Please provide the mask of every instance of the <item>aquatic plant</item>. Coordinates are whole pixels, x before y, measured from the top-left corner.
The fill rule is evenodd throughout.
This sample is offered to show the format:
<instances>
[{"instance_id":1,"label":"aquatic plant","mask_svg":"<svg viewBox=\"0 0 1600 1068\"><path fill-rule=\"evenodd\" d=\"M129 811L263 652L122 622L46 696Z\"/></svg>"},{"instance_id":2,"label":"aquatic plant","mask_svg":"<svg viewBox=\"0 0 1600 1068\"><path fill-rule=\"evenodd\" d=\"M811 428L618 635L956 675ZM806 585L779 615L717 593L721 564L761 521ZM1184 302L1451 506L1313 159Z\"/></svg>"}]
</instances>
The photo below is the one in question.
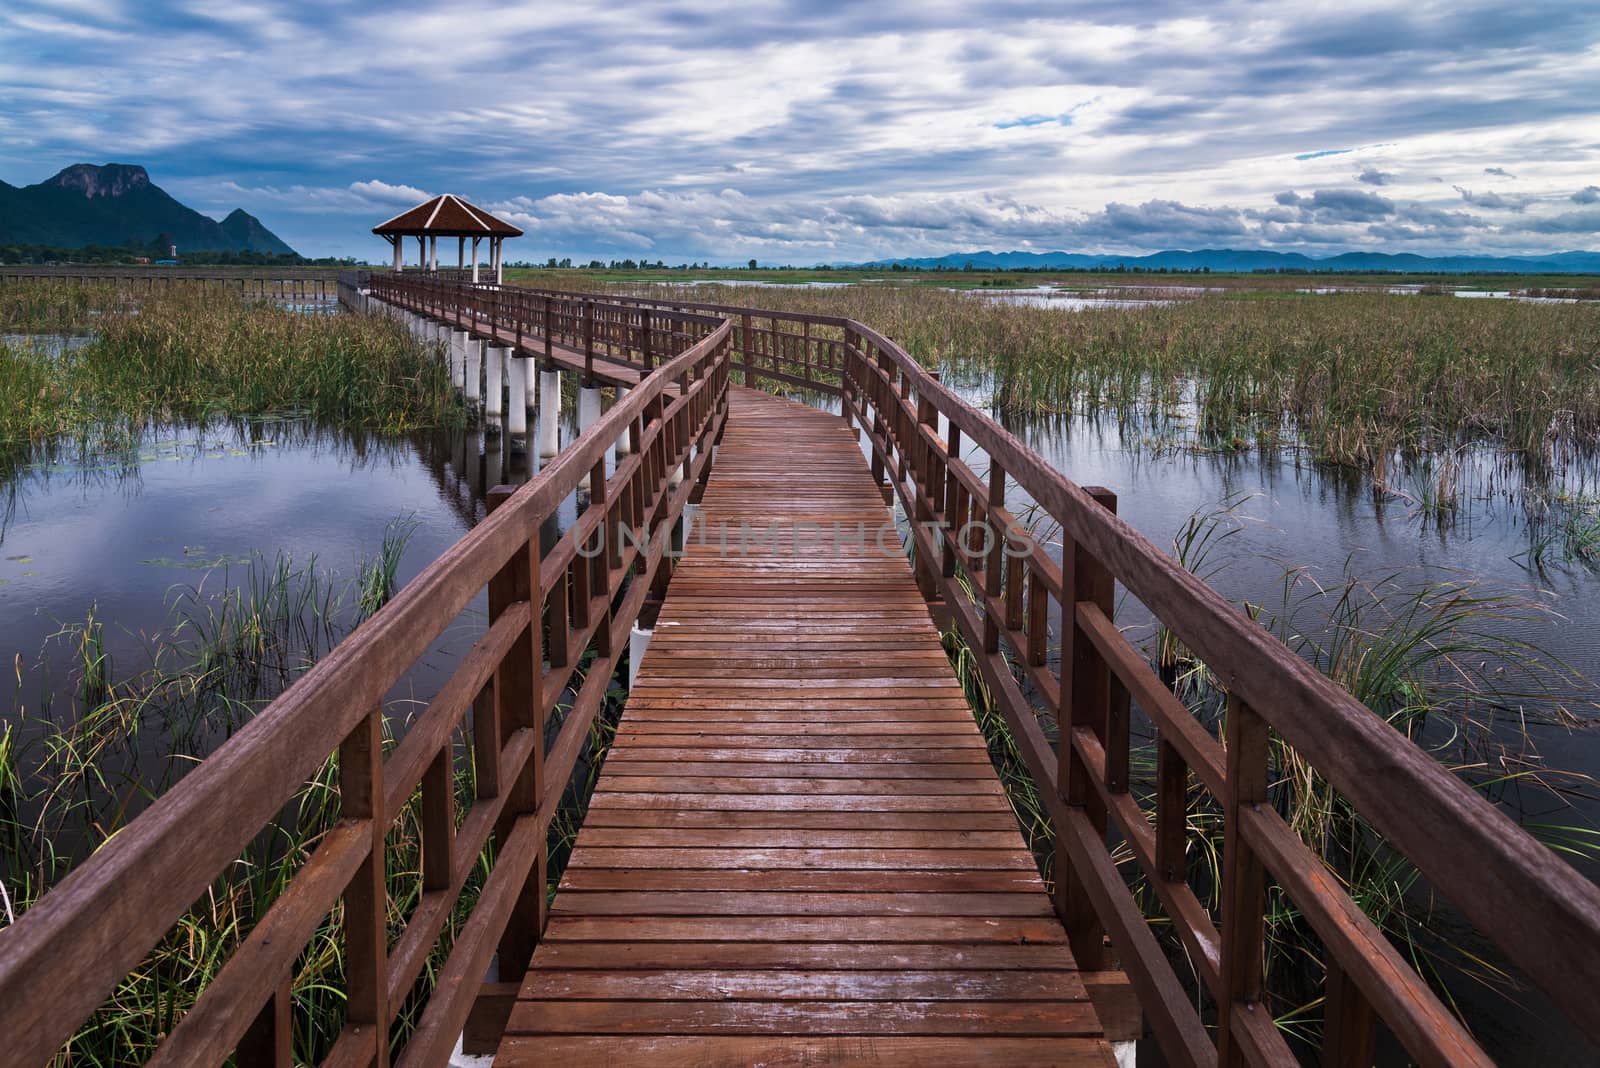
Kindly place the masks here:
<instances>
[{"instance_id":1,"label":"aquatic plant","mask_svg":"<svg viewBox=\"0 0 1600 1068\"><path fill-rule=\"evenodd\" d=\"M179 421L201 423L218 416L255 415L292 410L317 420L394 432L426 427L459 425L464 416L450 384L447 365L434 352L417 345L399 324L382 317L302 315L271 302L219 296L196 287L173 283L140 298L137 306L111 302L93 319L94 335L87 343L58 352L44 346L0 344L0 452L63 437L121 442L137 441L149 424ZM71 287L45 286L8 329L40 327L34 304L82 295ZM14 303L37 291L26 285L4 287L3 294Z\"/></svg>"},{"instance_id":2,"label":"aquatic plant","mask_svg":"<svg viewBox=\"0 0 1600 1068\"><path fill-rule=\"evenodd\" d=\"M1403 571L1363 579L1348 560L1338 582L1322 586L1306 567L1286 570L1280 606L1245 605L1252 618L1477 789L1503 803L1516 792L1540 799L1525 810L1566 807L1569 795L1593 797L1598 783L1548 764L1538 751L1538 735L1545 730L1566 731L1595 723L1600 709L1583 697L1586 681L1526 641L1509 636L1518 624L1544 614L1540 606L1516 596L1485 591L1467 580L1417 581ZM1409 859L1388 848L1374 828L1290 746L1274 736L1269 757L1269 803L1328 866L1354 900L1471 1026L1474 1022L1454 997L1460 980L1487 984L1497 993L1496 1005L1514 1004L1519 982L1492 952L1460 937L1447 905L1436 900ZM1321 1046L1323 959L1317 937L1294 904L1273 886L1266 908L1266 975L1275 1017L1285 1033L1310 1051ZM944 635L946 648L1044 880L1053 878L1053 844L1047 812L1003 715L984 682L973 652L954 628ZM1158 675L1215 738L1226 738L1226 694L1220 680L1165 627L1155 625L1145 649ZM1221 911L1223 820L1220 803L1203 791L1191 790L1186 819L1190 885L1215 918ZM1186 568L1208 578L1227 566L1226 544L1243 529L1237 498L1191 516L1173 538L1174 555ZM1527 819L1524 829L1577 862L1600 862L1600 829L1586 826L1575 813L1571 820ZM1155 731L1135 708L1129 787L1147 814L1155 810L1156 770ZM1183 975L1185 948L1162 925L1162 906L1124 844L1113 852ZM1124 603L1120 616L1143 620L1140 606ZM1035 537L1049 539L1050 529L1034 523ZM963 589L972 594L969 577L957 570ZM1019 685L1027 687L1025 672L1013 670ZM1044 715L1047 735L1057 727Z\"/></svg>"},{"instance_id":3,"label":"aquatic plant","mask_svg":"<svg viewBox=\"0 0 1600 1068\"><path fill-rule=\"evenodd\" d=\"M312 560L301 564L282 554L222 565L171 592L167 625L141 638L141 654L119 653L117 674L111 671L106 625L92 607L81 622L62 624L34 665L14 661L18 687L37 684L38 700L31 708L20 703L0 726L0 930L24 913L78 863L115 834L391 596L415 521L402 515L388 525L377 555L356 562L355 579L344 581ZM59 1065L117 1065L144 1060L198 996L340 816L336 754L224 872L58 1054ZM323 919L301 955L293 988L296 1058L314 1063L326 1053L344 1023L342 905ZM590 746L551 828L551 893L557 882L620 715L620 694L614 691L591 731ZM385 837L390 931L397 932L421 899L420 786ZM417 986L400 1008L394 1034L400 1041L418 1019L438 964L471 908L490 868L491 846L477 865ZM476 789L469 719L453 739L457 812L466 813ZM384 711L385 749L403 737L418 701L396 698Z\"/></svg>"}]
</instances>

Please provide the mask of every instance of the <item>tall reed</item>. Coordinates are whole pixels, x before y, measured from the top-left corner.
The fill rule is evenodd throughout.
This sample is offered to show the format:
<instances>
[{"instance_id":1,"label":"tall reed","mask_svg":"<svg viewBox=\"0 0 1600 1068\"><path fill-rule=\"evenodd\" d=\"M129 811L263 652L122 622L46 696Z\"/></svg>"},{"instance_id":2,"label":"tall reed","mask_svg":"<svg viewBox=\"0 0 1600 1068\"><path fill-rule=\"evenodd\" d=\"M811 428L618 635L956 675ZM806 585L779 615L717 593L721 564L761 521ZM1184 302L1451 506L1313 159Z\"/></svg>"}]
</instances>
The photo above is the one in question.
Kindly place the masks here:
<instances>
[{"instance_id":1,"label":"tall reed","mask_svg":"<svg viewBox=\"0 0 1600 1068\"><path fill-rule=\"evenodd\" d=\"M174 283L131 304L112 299L92 318L93 334L88 343L61 351L24 343L0 344L0 449L20 447L63 436L137 436L150 422L201 421L217 416L293 411L349 426L394 431L458 424L463 417L439 353L417 346L397 323L380 317L303 315L268 301L237 299ZM26 285L0 290L13 303L10 329L35 331L50 320L33 314L34 304L17 307L31 291ZM77 289L45 286L40 301L84 296Z\"/></svg>"}]
</instances>

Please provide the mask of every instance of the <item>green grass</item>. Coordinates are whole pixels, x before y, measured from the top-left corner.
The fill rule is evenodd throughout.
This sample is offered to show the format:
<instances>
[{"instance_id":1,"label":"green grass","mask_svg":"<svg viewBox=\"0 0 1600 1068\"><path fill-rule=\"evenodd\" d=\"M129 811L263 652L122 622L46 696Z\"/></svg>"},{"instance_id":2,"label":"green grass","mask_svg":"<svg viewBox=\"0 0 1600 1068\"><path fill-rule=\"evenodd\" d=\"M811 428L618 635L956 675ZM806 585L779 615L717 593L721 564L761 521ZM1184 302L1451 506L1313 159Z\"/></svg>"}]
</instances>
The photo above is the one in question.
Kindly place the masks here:
<instances>
[{"instance_id":1,"label":"green grass","mask_svg":"<svg viewBox=\"0 0 1600 1068\"><path fill-rule=\"evenodd\" d=\"M0 343L0 449L18 450L63 437L137 438L145 425L294 410L345 426L395 432L460 423L463 414L451 388L445 360L415 344L398 324L380 317L303 315L263 302L205 293L197 287L171 284L130 304L114 289L90 286L13 285L0 288L0 329L22 333L75 331L92 324L93 340L58 356L39 346Z\"/></svg>"}]
</instances>

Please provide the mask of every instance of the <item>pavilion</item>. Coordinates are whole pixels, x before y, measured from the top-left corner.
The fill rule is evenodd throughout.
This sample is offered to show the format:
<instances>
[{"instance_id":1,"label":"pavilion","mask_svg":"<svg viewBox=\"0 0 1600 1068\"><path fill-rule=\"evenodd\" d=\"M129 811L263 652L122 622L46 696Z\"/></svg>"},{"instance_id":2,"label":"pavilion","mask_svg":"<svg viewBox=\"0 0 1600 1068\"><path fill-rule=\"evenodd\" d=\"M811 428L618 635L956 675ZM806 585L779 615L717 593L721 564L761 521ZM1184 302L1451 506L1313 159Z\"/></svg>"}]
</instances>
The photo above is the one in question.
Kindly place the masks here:
<instances>
[{"instance_id":1,"label":"pavilion","mask_svg":"<svg viewBox=\"0 0 1600 1068\"><path fill-rule=\"evenodd\" d=\"M479 242L487 238L489 244L489 269L496 283L503 281L502 250L504 239L522 236L523 231L461 198L443 193L373 228L372 232L387 239L394 248L394 271L403 270L403 242L408 236L418 239L420 270L438 271L438 237L455 237L458 241L458 268L464 272L467 266L466 241L471 238L471 280L479 282Z\"/></svg>"}]
</instances>

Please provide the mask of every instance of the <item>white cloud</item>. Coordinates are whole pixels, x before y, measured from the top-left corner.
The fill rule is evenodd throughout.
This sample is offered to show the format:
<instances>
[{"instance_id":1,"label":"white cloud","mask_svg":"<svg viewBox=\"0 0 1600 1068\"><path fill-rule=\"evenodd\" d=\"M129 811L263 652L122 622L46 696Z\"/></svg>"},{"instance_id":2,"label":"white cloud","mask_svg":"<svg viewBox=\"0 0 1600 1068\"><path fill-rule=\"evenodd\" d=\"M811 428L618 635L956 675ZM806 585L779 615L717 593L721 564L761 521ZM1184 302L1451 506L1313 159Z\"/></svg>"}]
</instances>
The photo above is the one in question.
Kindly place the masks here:
<instances>
[{"instance_id":1,"label":"white cloud","mask_svg":"<svg viewBox=\"0 0 1600 1068\"><path fill-rule=\"evenodd\" d=\"M1341 11L1225 0L1202 9L1156 0L1133 9L1090 3L967 5L894 0L852 6L785 0L707 0L692 7L655 0L584 6L465 0L435 11L242 3L224 10L192 0L14 0L0 16L0 178L31 183L66 163L113 158L148 164L156 181L201 203L281 213L289 237L310 251L361 240L374 222L441 189L517 212L538 252L837 259L1018 244L1125 243L1131 251L1187 242L1375 243L1439 252L1451 241L1531 251L1558 249L1585 236L1555 221L1600 170L1600 23L1482 1L1365 4ZM1476 190L1468 202L1449 194L1487 180L1515 174L1517 196ZM1321 190L1325 201L1308 209L1273 203L1283 189Z\"/></svg>"}]
</instances>

